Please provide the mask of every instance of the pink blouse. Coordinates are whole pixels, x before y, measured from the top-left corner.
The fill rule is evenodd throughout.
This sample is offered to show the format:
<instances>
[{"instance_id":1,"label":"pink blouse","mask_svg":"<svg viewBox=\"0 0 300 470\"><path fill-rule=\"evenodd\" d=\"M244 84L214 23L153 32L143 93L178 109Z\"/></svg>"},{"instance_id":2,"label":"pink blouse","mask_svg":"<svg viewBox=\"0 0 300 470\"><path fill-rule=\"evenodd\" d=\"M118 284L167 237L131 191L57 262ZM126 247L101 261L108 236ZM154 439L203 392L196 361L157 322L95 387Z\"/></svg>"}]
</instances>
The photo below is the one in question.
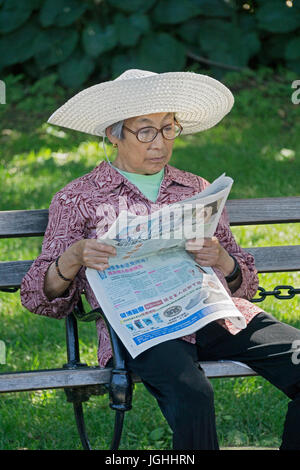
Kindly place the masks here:
<instances>
[{"instance_id":1,"label":"pink blouse","mask_svg":"<svg viewBox=\"0 0 300 470\"><path fill-rule=\"evenodd\" d=\"M129 209L137 214L150 213L165 205L179 201L202 191L209 183L199 176L166 165L165 173L156 202L151 202L130 182L107 162L103 162L89 173L71 182L54 195L49 210L49 219L42 246L42 251L21 282L21 303L31 312L59 319L66 317L74 308L83 292L92 309L100 307L85 276L85 267L81 268L63 296L49 301L43 290L45 275L50 264L73 243L84 238L96 238L106 232L121 209ZM230 229L226 208L222 215L215 234L225 249L236 257L240 265L242 274L242 282L238 290L231 294L223 274L215 268L216 274L232 298L236 306L245 317L247 324L262 309L249 302L257 290L258 280L253 257L238 246ZM96 323L98 336L98 363L103 368L112 356L109 334L103 320L99 319ZM230 333L236 334L239 330L227 319L224 326ZM195 343L195 334L181 338L186 341Z\"/></svg>"}]
</instances>

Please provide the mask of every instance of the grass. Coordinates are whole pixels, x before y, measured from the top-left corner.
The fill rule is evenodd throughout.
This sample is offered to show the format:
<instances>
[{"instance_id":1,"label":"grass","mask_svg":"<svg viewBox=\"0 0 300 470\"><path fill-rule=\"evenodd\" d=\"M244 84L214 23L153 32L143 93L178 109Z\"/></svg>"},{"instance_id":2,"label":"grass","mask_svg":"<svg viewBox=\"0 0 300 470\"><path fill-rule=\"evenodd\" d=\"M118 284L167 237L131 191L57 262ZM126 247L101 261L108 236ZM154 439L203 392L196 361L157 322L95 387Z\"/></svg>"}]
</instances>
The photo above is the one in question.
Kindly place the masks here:
<instances>
[{"instance_id":1,"label":"grass","mask_svg":"<svg viewBox=\"0 0 300 470\"><path fill-rule=\"evenodd\" d=\"M252 74L229 74L223 80L232 90L235 96L235 105L231 113L216 127L198 135L183 137L176 141L171 164L175 166L201 175L211 181L225 171L235 180L230 197L235 198L291 196L299 195L300 151L300 123L298 117L299 109L291 101L291 83L297 77L284 70L261 69ZM33 89L20 77L7 77L7 105L0 106L0 210L47 208L54 193L70 181L88 172L104 158L98 138L50 126L45 123L52 111L68 98L67 94L57 86L55 75L36 82ZM252 446L275 447L279 445L288 400L284 395L260 377L232 379L213 379L218 433L221 447ZM0 449L80 449L72 408L66 401L64 391L51 390L28 393L2 394L0 402ZM20 306L19 293L9 294L0 293L0 340L5 341L7 351L6 364L0 364L0 372L61 367L66 361L64 322L33 315ZM167 449L171 447L171 434L152 396L139 383L135 388L132 411L126 414L121 449ZM299 225L288 225L232 228L241 246L295 244L299 242ZM109 408L107 396L93 397L84 405L90 439L94 448L108 449L115 415ZM33 239L0 240L1 261L35 258L39 254L42 238ZM289 302L269 298L262 304L265 310L295 326L300 328L299 301L297 296ZM79 324L79 332L82 361L96 366L97 337L94 324ZM278 284L289 284L299 288L299 273L260 275L260 284L269 290ZM112 148L107 149L113 159Z\"/></svg>"}]
</instances>

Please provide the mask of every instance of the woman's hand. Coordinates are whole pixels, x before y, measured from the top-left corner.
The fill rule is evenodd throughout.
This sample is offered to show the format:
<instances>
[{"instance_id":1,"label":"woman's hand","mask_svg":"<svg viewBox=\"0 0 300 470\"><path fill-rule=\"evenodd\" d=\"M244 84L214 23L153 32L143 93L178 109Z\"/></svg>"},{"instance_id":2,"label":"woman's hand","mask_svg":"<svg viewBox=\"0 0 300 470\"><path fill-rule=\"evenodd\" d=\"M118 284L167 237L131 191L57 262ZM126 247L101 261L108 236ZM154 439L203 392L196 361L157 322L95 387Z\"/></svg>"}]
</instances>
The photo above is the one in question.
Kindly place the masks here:
<instances>
[{"instance_id":1,"label":"woman's hand","mask_svg":"<svg viewBox=\"0 0 300 470\"><path fill-rule=\"evenodd\" d=\"M222 246L216 236L211 238L195 239L187 240L185 247L187 251L194 255L194 258L197 263L202 266L208 266L220 269L224 276L228 276L232 272L234 268L234 261L228 253Z\"/></svg>"},{"instance_id":2,"label":"woman's hand","mask_svg":"<svg viewBox=\"0 0 300 470\"><path fill-rule=\"evenodd\" d=\"M98 270L99 271L107 269L109 266L109 257L116 255L116 251L114 247L111 246L104 243L99 242L95 239L84 239L74 243L70 248L70 255L73 256L75 263L77 263L79 267L83 266Z\"/></svg>"},{"instance_id":3,"label":"woman's hand","mask_svg":"<svg viewBox=\"0 0 300 470\"><path fill-rule=\"evenodd\" d=\"M76 242L67 249L59 258L59 269L62 274L68 281L61 278L56 269L55 262L50 265L46 274L44 282L44 291L49 300L52 300L62 295L66 290L82 266L91 268L99 271L107 269L109 266L109 257L117 255L114 247L99 242L95 239L83 239Z\"/></svg>"}]
</instances>

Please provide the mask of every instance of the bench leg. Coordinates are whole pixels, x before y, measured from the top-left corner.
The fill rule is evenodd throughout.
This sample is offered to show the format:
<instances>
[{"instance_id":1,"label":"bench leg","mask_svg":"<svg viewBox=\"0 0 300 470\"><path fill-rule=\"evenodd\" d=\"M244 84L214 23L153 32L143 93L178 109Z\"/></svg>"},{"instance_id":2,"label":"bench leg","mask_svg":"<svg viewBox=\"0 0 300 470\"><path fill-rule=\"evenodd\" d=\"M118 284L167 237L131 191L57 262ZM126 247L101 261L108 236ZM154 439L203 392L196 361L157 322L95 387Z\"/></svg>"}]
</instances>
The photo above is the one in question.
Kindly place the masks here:
<instances>
[{"instance_id":1,"label":"bench leg","mask_svg":"<svg viewBox=\"0 0 300 470\"><path fill-rule=\"evenodd\" d=\"M89 441L86 430L83 411L82 402L89 400L89 392L85 393L84 387L79 387L81 388L71 390L65 389L68 401L73 403L74 412L77 428L82 445L85 450L92 450ZM64 366L64 368L74 369L86 366L87 365L80 362L80 358L78 336L78 330L77 321L72 312L66 319L66 333L67 355L68 362Z\"/></svg>"},{"instance_id":2,"label":"bench leg","mask_svg":"<svg viewBox=\"0 0 300 470\"><path fill-rule=\"evenodd\" d=\"M108 325L113 351L113 367L109 386L110 408L115 411L115 417L114 430L110 450L118 450L122 434L125 411L131 410L132 404L132 390L133 386L130 374L126 369L124 350L122 344L112 328ZM74 411L77 427L82 445L85 450L92 450L88 438L85 427L82 402L87 401L91 393L88 387L80 387L76 389L65 389L68 401L73 403ZM66 318L66 331L67 353L68 362L64 367L73 369L87 365L80 362L77 319L73 313Z\"/></svg>"},{"instance_id":3,"label":"bench leg","mask_svg":"<svg viewBox=\"0 0 300 470\"><path fill-rule=\"evenodd\" d=\"M89 313L96 313L100 314L105 322L109 332L113 354L113 366L111 374L110 382L108 387L110 403L110 408L115 411L115 417L114 430L110 450L118 450L122 433L125 412L130 410L132 407L132 397L133 385L131 375L127 369L125 357L125 349L120 340L111 326L100 308Z\"/></svg>"},{"instance_id":4,"label":"bench leg","mask_svg":"<svg viewBox=\"0 0 300 470\"><path fill-rule=\"evenodd\" d=\"M73 402L74 413L77 427L82 446L84 450L92 450L87 434L85 426L84 416L83 411L82 402Z\"/></svg>"},{"instance_id":5,"label":"bench leg","mask_svg":"<svg viewBox=\"0 0 300 470\"><path fill-rule=\"evenodd\" d=\"M107 323L113 351L113 367L109 386L110 406L111 409L115 410L115 420L114 433L111 445L111 450L118 450L121 438L122 431L125 412L130 410L132 407L132 395L133 385L131 376L126 367L125 354L125 350L120 340L109 323Z\"/></svg>"},{"instance_id":6,"label":"bench leg","mask_svg":"<svg viewBox=\"0 0 300 470\"><path fill-rule=\"evenodd\" d=\"M124 411L116 411L115 413L115 417L114 432L111 444L110 450L118 450L119 447L122 434L124 418Z\"/></svg>"}]
</instances>

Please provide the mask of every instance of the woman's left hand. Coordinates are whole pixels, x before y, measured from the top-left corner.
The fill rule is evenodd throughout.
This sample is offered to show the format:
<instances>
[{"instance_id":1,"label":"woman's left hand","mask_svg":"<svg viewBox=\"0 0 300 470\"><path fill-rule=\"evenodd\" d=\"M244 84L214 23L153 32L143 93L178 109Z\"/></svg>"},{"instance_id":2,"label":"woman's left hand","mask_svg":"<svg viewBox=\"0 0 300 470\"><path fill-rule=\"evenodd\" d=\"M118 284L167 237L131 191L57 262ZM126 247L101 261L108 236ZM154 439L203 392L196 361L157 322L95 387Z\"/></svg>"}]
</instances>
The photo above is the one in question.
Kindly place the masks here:
<instances>
[{"instance_id":1,"label":"woman's left hand","mask_svg":"<svg viewBox=\"0 0 300 470\"><path fill-rule=\"evenodd\" d=\"M217 237L212 237L213 238L193 239L187 241L185 247L187 251L194 255L194 258L197 263L202 266L208 266L216 268L222 271L224 276L228 276L232 272L234 268L234 261L228 253L222 246L219 241Z\"/></svg>"}]
</instances>

